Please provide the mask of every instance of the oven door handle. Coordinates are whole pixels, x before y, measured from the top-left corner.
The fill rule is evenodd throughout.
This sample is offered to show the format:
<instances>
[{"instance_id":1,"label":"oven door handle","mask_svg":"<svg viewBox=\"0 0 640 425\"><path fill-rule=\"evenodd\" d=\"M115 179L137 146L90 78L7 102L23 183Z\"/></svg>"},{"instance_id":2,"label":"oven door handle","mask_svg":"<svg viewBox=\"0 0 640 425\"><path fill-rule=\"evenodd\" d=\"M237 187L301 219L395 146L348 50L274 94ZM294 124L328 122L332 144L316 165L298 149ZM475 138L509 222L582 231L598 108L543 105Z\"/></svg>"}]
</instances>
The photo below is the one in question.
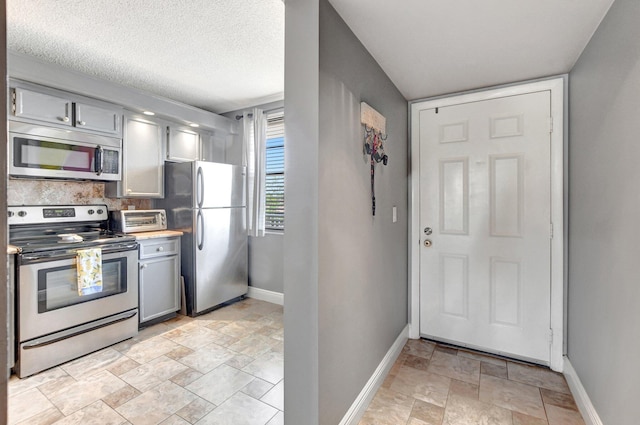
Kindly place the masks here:
<instances>
[{"instance_id":1,"label":"oven door handle","mask_svg":"<svg viewBox=\"0 0 640 425\"><path fill-rule=\"evenodd\" d=\"M26 350L37 348L55 343L85 333L101 328L127 320L137 315L137 310L131 310L109 317L77 327L72 329L54 333L22 344L22 348Z\"/></svg>"},{"instance_id":2,"label":"oven door handle","mask_svg":"<svg viewBox=\"0 0 640 425\"><path fill-rule=\"evenodd\" d=\"M42 252L24 253L20 254L20 264L24 265L34 263L46 261L54 261L66 259L75 258L76 254L72 252L66 252L60 253L60 251L56 252L50 252L44 251ZM108 247L102 247L102 253L103 255L129 251L137 250L139 246L137 242L130 242L132 243L115 244Z\"/></svg>"}]
</instances>

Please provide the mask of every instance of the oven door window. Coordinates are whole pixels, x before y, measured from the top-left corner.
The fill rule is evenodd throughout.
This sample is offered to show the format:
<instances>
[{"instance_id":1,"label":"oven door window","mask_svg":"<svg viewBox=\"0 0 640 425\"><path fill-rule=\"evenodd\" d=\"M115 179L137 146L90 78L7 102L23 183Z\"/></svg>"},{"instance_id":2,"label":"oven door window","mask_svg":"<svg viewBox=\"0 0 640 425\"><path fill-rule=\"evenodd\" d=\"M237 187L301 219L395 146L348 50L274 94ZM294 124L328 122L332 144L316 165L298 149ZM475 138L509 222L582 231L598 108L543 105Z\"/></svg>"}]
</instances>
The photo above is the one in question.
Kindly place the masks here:
<instances>
[{"instance_id":1,"label":"oven door window","mask_svg":"<svg viewBox=\"0 0 640 425\"><path fill-rule=\"evenodd\" d=\"M77 270L75 265L38 270L38 314L101 298L127 292L127 280L126 276L127 266L127 258L122 257L102 261L103 288L101 292L85 295L79 295L77 283Z\"/></svg>"},{"instance_id":2,"label":"oven door window","mask_svg":"<svg viewBox=\"0 0 640 425\"><path fill-rule=\"evenodd\" d=\"M18 167L35 168L51 170L61 170L95 172L95 162L96 148L65 143L16 137L13 139L14 147L14 166ZM109 157L109 164L113 168L111 155Z\"/></svg>"}]
</instances>

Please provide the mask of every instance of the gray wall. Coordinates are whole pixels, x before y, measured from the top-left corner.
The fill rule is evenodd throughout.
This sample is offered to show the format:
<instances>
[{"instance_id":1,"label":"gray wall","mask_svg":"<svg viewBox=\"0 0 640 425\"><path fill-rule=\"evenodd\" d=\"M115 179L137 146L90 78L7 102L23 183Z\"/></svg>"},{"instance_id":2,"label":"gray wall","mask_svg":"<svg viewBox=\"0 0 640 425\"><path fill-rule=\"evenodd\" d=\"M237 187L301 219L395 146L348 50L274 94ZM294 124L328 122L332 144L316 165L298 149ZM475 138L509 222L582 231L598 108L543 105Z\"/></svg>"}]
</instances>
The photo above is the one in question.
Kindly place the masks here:
<instances>
[{"instance_id":1,"label":"gray wall","mask_svg":"<svg viewBox=\"0 0 640 425\"><path fill-rule=\"evenodd\" d=\"M637 358L640 347L640 252L639 247L640 187L640 6L638 0L616 0L570 74L570 148L568 342L568 355L596 409L605 425L621 425L638 423L640 416L640 363Z\"/></svg>"},{"instance_id":2,"label":"gray wall","mask_svg":"<svg viewBox=\"0 0 640 425\"><path fill-rule=\"evenodd\" d=\"M319 329L320 423L330 425L339 422L407 323L407 173L408 153L407 124L407 102L397 89L326 0L320 0L320 55L319 222L319 284L318 293ZM360 101L365 101L386 117L388 137L384 145L390 161L386 167L381 163L375 165L376 216L371 216L370 161L363 153L364 131L360 121ZM397 206L398 222L392 223L392 206Z\"/></svg>"},{"instance_id":3,"label":"gray wall","mask_svg":"<svg viewBox=\"0 0 640 425\"><path fill-rule=\"evenodd\" d=\"M284 233L268 233L263 237L249 237L249 284L254 287L274 292L280 293L284 293ZM226 149L227 155L227 163L241 164L242 160L242 145L241 134L233 138L233 142L228 145ZM266 111L283 107L284 104L283 100L266 104L256 106ZM238 115L242 115L243 111L250 108L229 112L222 115L233 119ZM240 121L239 133L242 133L242 122Z\"/></svg>"},{"instance_id":4,"label":"gray wall","mask_svg":"<svg viewBox=\"0 0 640 425\"><path fill-rule=\"evenodd\" d=\"M287 149L285 161L287 210L284 242L285 262L285 424L337 425L356 398L407 322L407 103L326 0L287 0L285 10L285 105ZM363 154L363 131L359 121L359 104L362 99L387 116L389 166L376 165L377 215L371 217L369 166ZM398 209L398 223L392 223L391 213L394 204Z\"/></svg>"},{"instance_id":5,"label":"gray wall","mask_svg":"<svg viewBox=\"0 0 640 425\"><path fill-rule=\"evenodd\" d=\"M318 227L319 117L318 112L319 98L318 36L319 32L318 0L286 0L285 5L285 113L287 121L285 132L287 147L285 154L285 171L287 178L285 188L286 210L286 230L284 236L284 290L287 298L284 304L284 358L284 374L285 424L290 425L319 425L318 394Z\"/></svg>"},{"instance_id":6,"label":"gray wall","mask_svg":"<svg viewBox=\"0 0 640 425\"><path fill-rule=\"evenodd\" d=\"M253 287L279 293L284 293L284 233L266 233L264 237L249 237L249 284Z\"/></svg>"}]
</instances>

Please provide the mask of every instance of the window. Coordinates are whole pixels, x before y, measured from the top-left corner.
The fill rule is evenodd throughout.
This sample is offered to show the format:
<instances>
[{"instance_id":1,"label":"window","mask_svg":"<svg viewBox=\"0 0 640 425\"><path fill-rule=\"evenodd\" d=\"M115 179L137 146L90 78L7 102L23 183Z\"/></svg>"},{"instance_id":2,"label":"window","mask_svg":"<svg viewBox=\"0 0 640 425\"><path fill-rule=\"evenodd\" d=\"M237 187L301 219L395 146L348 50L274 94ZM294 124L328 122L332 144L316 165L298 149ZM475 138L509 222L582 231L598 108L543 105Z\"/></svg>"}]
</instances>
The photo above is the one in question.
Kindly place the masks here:
<instances>
[{"instance_id":1,"label":"window","mask_svg":"<svg viewBox=\"0 0 640 425\"><path fill-rule=\"evenodd\" d=\"M284 120L284 116L282 111L267 115L266 144L266 151L265 192L265 229L271 230L284 231Z\"/></svg>"}]
</instances>

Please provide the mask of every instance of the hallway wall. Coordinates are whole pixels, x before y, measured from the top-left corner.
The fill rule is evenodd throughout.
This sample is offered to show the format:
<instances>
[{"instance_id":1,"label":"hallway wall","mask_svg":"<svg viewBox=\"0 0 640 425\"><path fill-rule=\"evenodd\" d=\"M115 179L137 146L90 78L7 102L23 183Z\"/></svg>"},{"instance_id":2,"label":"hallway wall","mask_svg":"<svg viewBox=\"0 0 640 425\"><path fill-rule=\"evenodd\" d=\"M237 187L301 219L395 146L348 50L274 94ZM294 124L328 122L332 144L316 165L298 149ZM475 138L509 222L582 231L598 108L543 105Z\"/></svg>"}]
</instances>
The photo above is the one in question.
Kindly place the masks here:
<instances>
[{"instance_id":1,"label":"hallway wall","mask_svg":"<svg viewBox=\"0 0 640 425\"><path fill-rule=\"evenodd\" d=\"M570 74L569 107L569 240L568 355L604 425L635 424L640 416L640 384L640 363L636 359L640 349L640 251L638 247L640 208L640 168L638 164L640 152L640 4L637 0L616 0Z\"/></svg>"},{"instance_id":2,"label":"hallway wall","mask_svg":"<svg viewBox=\"0 0 640 425\"><path fill-rule=\"evenodd\" d=\"M407 102L332 7L327 0L291 0L286 3L285 105L287 152L285 160L287 212L287 228L284 236L285 318L285 423L310 425L335 425L339 423L407 323L407 195L408 179ZM386 116L388 137L385 148L389 158L389 165L376 164L376 217L371 216L370 165L363 152L364 130L360 123L360 101L365 101ZM392 206L397 206L398 222L392 223Z\"/></svg>"},{"instance_id":3,"label":"hallway wall","mask_svg":"<svg viewBox=\"0 0 640 425\"><path fill-rule=\"evenodd\" d=\"M320 424L337 424L360 392L407 322L407 175L408 151L407 128L408 103L328 2L324 0L320 2L320 62L319 243L319 348ZM371 202L370 160L363 152L364 130L360 122L360 101L365 101L386 117L388 139L383 144L389 159L387 167L380 163L375 165L376 214L372 217ZM392 206L397 206L398 222L392 223Z\"/></svg>"}]
</instances>

